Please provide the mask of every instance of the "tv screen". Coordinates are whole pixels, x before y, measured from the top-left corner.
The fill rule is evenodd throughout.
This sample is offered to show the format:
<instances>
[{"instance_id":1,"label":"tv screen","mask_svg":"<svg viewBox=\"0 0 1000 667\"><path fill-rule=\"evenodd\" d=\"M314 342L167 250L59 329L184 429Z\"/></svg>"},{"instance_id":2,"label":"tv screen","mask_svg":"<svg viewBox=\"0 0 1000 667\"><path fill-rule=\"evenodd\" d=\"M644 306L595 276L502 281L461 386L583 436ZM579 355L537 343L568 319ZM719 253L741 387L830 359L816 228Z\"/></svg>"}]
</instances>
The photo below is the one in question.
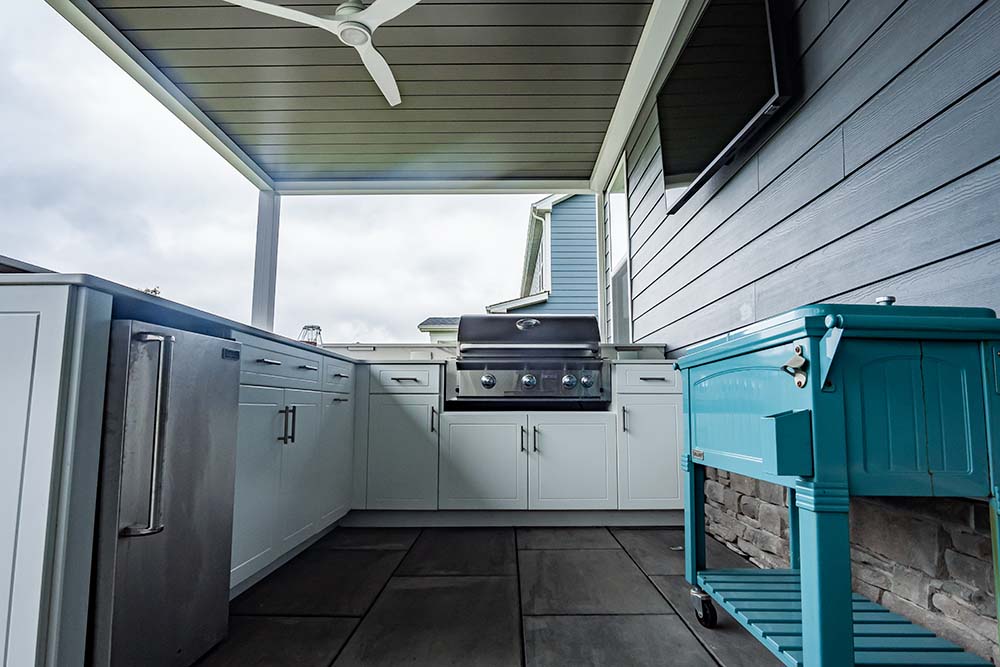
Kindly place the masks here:
<instances>
[{"instance_id":1,"label":"tv screen","mask_svg":"<svg viewBox=\"0 0 1000 667\"><path fill-rule=\"evenodd\" d=\"M787 19L782 9L786 0L710 0L696 24L658 95L657 100L665 184L668 192L668 212L673 213L739 150L790 97L791 93L786 74L785 47L781 28Z\"/></svg>"}]
</instances>

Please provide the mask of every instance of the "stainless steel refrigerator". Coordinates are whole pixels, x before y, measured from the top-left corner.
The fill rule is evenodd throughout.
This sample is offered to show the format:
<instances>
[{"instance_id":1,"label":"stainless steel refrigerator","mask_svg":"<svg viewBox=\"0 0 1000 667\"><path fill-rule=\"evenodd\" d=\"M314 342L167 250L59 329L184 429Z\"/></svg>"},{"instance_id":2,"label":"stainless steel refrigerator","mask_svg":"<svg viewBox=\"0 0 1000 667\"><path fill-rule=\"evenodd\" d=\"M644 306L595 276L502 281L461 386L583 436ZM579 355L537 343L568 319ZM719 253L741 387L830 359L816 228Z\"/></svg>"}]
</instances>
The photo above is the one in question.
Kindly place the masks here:
<instances>
[{"instance_id":1,"label":"stainless steel refrigerator","mask_svg":"<svg viewBox=\"0 0 1000 667\"><path fill-rule=\"evenodd\" d=\"M115 320L112 325L101 462L90 629L90 664L97 665L147 666L190 665L226 636L227 628L240 358L239 343L131 320Z\"/></svg>"}]
</instances>

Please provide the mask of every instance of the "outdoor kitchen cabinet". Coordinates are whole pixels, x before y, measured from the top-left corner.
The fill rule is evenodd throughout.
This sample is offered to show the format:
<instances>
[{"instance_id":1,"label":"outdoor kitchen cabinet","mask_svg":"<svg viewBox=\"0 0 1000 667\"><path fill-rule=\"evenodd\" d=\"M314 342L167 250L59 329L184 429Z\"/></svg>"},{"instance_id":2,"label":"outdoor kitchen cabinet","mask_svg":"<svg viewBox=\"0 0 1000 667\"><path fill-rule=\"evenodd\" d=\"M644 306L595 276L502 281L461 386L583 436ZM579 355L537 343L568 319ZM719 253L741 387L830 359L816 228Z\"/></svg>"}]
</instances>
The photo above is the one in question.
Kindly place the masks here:
<instances>
[{"instance_id":1,"label":"outdoor kitchen cabinet","mask_svg":"<svg viewBox=\"0 0 1000 667\"><path fill-rule=\"evenodd\" d=\"M540 510L605 510L618 508L616 435L615 414L602 412L538 412L528 414L529 437L528 454L528 508Z\"/></svg>"},{"instance_id":2,"label":"outdoor kitchen cabinet","mask_svg":"<svg viewBox=\"0 0 1000 667\"><path fill-rule=\"evenodd\" d=\"M683 410L680 375L670 363L648 364L626 364L615 365L615 394L614 407L618 418L617 431L619 510L662 510L683 508L683 500L680 465L683 436Z\"/></svg>"},{"instance_id":3,"label":"outdoor kitchen cabinet","mask_svg":"<svg viewBox=\"0 0 1000 667\"><path fill-rule=\"evenodd\" d=\"M239 333L235 338L248 344L249 356L244 354L238 426L232 557L230 586L236 587L347 513L352 488L353 416L350 393L353 383L331 373L324 379L320 374L326 360L317 353ZM352 364L337 361L336 372L352 377ZM336 381L329 393L319 390L330 377Z\"/></svg>"},{"instance_id":4,"label":"outdoor kitchen cabinet","mask_svg":"<svg viewBox=\"0 0 1000 667\"><path fill-rule=\"evenodd\" d=\"M438 426L440 398L438 394L389 393L370 395L367 478L367 509L392 510L433 510L438 508Z\"/></svg>"},{"instance_id":5,"label":"outdoor kitchen cabinet","mask_svg":"<svg viewBox=\"0 0 1000 667\"><path fill-rule=\"evenodd\" d=\"M352 496L354 440L354 407L351 395L325 392L322 398L322 419L321 432L323 436L320 443L318 458L319 462L315 471L318 478L319 500L317 529L323 529L342 517L350 510Z\"/></svg>"},{"instance_id":6,"label":"outdoor kitchen cabinet","mask_svg":"<svg viewBox=\"0 0 1000 667\"><path fill-rule=\"evenodd\" d=\"M448 412L441 418L440 509L483 510L569 510L614 509L618 507L617 487L615 415L604 412L495 412Z\"/></svg>"},{"instance_id":7,"label":"outdoor kitchen cabinet","mask_svg":"<svg viewBox=\"0 0 1000 667\"><path fill-rule=\"evenodd\" d=\"M280 443L281 463L279 510L276 526L278 531L279 551L283 553L293 548L310 536L314 532L319 519L318 509L326 475L332 472L323 468L320 427L321 423L322 396L320 392L286 389L284 393L285 407L294 411L290 416L287 442ZM328 434L324 434L322 445L329 445Z\"/></svg>"},{"instance_id":8,"label":"outdoor kitchen cabinet","mask_svg":"<svg viewBox=\"0 0 1000 667\"><path fill-rule=\"evenodd\" d=\"M523 412L497 412L478 413L445 413L441 420L441 439L439 509L488 510L528 510L527 414Z\"/></svg>"}]
</instances>

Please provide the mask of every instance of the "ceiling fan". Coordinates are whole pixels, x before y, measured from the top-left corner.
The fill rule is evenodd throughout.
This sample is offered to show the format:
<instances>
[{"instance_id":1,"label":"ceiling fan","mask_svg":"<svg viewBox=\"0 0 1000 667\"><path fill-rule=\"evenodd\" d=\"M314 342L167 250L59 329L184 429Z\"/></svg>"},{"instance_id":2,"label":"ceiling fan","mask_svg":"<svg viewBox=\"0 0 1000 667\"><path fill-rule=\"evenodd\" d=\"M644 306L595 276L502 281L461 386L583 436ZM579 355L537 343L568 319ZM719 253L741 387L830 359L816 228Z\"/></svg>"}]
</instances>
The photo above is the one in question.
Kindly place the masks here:
<instances>
[{"instance_id":1,"label":"ceiling fan","mask_svg":"<svg viewBox=\"0 0 1000 667\"><path fill-rule=\"evenodd\" d=\"M325 30L337 36L341 42L356 49L365 67L391 106L400 105L401 99L396 80L386 60L375 48L372 41L374 31L384 23L396 17L420 1L418 0L376 0L366 7L361 0L346 0L337 7L333 16L325 17L315 15L299 10L258 0L224 0L228 3Z\"/></svg>"}]
</instances>

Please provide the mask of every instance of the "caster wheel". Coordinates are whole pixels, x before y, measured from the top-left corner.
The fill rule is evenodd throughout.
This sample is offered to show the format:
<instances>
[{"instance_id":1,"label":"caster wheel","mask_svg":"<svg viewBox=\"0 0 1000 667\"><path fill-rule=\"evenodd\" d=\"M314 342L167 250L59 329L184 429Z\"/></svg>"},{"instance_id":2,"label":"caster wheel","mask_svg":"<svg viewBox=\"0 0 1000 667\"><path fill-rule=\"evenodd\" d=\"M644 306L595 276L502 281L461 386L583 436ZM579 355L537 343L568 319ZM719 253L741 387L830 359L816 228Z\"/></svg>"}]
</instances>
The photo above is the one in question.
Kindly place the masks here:
<instances>
[{"instance_id":1,"label":"caster wheel","mask_svg":"<svg viewBox=\"0 0 1000 667\"><path fill-rule=\"evenodd\" d=\"M704 600L696 611L696 615L697 619L702 626L709 629L716 628L718 621L718 616L715 606L711 600Z\"/></svg>"}]
</instances>

